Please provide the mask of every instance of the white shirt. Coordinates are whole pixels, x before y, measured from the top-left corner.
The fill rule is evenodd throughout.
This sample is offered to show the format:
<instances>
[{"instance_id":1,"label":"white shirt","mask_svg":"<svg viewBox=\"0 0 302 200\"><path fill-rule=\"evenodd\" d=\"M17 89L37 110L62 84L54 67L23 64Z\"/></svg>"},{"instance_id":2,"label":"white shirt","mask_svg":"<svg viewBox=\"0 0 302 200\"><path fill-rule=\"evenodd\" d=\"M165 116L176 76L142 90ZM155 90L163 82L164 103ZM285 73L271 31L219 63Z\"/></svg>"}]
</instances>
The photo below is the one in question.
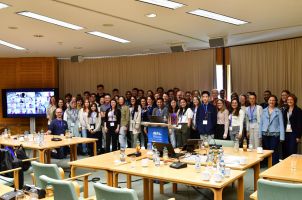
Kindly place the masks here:
<instances>
[{"instance_id":1,"label":"white shirt","mask_svg":"<svg viewBox=\"0 0 302 200\"><path fill-rule=\"evenodd\" d=\"M193 118L193 112L189 107L183 115L180 115L180 108L178 111L178 123L188 123L188 120Z\"/></svg>"},{"instance_id":2,"label":"white shirt","mask_svg":"<svg viewBox=\"0 0 302 200\"><path fill-rule=\"evenodd\" d=\"M241 109L240 108L239 115L240 116L235 116L232 114L229 115L230 122L229 126L232 127L239 126L240 128L240 129L239 133L241 134L243 130L243 125L245 114L245 112Z\"/></svg>"}]
</instances>

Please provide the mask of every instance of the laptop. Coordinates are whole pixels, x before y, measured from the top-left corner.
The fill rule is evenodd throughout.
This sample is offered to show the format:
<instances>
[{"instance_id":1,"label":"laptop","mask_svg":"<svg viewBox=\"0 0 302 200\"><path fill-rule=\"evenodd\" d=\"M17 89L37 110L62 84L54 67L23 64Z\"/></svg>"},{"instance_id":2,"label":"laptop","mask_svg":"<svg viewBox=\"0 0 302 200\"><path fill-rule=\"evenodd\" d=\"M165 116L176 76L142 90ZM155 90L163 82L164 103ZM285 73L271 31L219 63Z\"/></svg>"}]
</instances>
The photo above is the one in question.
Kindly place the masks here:
<instances>
[{"instance_id":1,"label":"laptop","mask_svg":"<svg viewBox=\"0 0 302 200\"><path fill-rule=\"evenodd\" d=\"M173 147L172 144L168 143L162 143L156 142L152 142L152 145L157 148L157 149L160 153L160 156L164 155L163 154L163 150L165 146L167 148L169 157L174 158L178 158L185 155L184 153L177 153L175 152Z\"/></svg>"},{"instance_id":2,"label":"laptop","mask_svg":"<svg viewBox=\"0 0 302 200\"><path fill-rule=\"evenodd\" d=\"M150 122L157 123L165 123L163 117L157 116L150 116L149 118Z\"/></svg>"}]
</instances>

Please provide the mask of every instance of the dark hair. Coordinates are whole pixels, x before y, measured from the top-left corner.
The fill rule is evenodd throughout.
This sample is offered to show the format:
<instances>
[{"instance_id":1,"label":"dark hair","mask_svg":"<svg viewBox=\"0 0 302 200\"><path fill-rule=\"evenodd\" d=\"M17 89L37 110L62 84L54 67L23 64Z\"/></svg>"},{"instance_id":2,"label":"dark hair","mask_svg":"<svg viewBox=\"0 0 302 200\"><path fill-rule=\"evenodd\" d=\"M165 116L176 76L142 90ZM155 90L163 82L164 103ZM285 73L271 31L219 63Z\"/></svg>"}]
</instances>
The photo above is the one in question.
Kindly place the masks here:
<instances>
[{"instance_id":1,"label":"dark hair","mask_svg":"<svg viewBox=\"0 0 302 200\"><path fill-rule=\"evenodd\" d=\"M55 99L55 103L56 105L57 101L55 96L51 96L49 100L50 105L51 103L51 99L54 98Z\"/></svg>"},{"instance_id":2,"label":"dark hair","mask_svg":"<svg viewBox=\"0 0 302 200\"><path fill-rule=\"evenodd\" d=\"M175 111L177 112L178 108L177 102L176 99L172 99L169 104L168 108L168 112L171 113L173 113L173 109L171 105L172 101L175 101L176 103Z\"/></svg>"},{"instance_id":3,"label":"dark hair","mask_svg":"<svg viewBox=\"0 0 302 200\"><path fill-rule=\"evenodd\" d=\"M66 110L66 106L64 100L65 99L59 98L57 102L57 108L59 108L59 101L62 100L63 102L62 110L65 111Z\"/></svg>"},{"instance_id":4,"label":"dark hair","mask_svg":"<svg viewBox=\"0 0 302 200\"><path fill-rule=\"evenodd\" d=\"M118 92L120 90L116 88L115 88L111 91L114 92Z\"/></svg>"},{"instance_id":5,"label":"dark hair","mask_svg":"<svg viewBox=\"0 0 302 200\"><path fill-rule=\"evenodd\" d=\"M249 96L255 96L257 99L257 96L255 92L249 92Z\"/></svg>"},{"instance_id":6,"label":"dark hair","mask_svg":"<svg viewBox=\"0 0 302 200\"><path fill-rule=\"evenodd\" d=\"M148 98L152 98L151 99L154 103L155 99L154 96L150 96L150 95L146 98L150 97Z\"/></svg>"},{"instance_id":7,"label":"dark hair","mask_svg":"<svg viewBox=\"0 0 302 200\"><path fill-rule=\"evenodd\" d=\"M233 98L231 101L231 105L232 103L234 101L236 101L238 105L238 106L235 111L234 114L234 116L239 116L239 111L240 113L241 106L239 102L238 98ZM233 113L234 110L232 106L231 106L230 111L230 113Z\"/></svg>"},{"instance_id":8,"label":"dark hair","mask_svg":"<svg viewBox=\"0 0 302 200\"><path fill-rule=\"evenodd\" d=\"M245 105L240 105L243 106L247 106L248 104L247 95L246 94L242 94L239 96L243 96L245 99ZM241 103L240 102L240 104L241 104Z\"/></svg>"},{"instance_id":9,"label":"dark hair","mask_svg":"<svg viewBox=\"0 0 302 200\"><path fill-rule=\"evenodd\" d=\"M231 95L231 99L235 99L233 98L239 99L239 97L237 93L235 92L234 91Z\"/></svg>"},{"instance_id":10,"label":"dark hair","mask_svg":"<svg viewBox=\"0 0 302 200\"><path fill-rule=\"evenodd\" d=\"M136 90L138 92L139 89L138 88L134 88L131 90Z\"/></svg>"},{"instance_id":11,"label":"dark hair","mask_svg":"<svg viewBox=\"0 0 302 200\"><path fill-rule=\"evenodd\" d=\"M118 105L116 100L115 99L111 99L110 102L110 108L108 109L112 110L111 102L114 101L116 104L114 111L114 115L117 115Z\"/></svg>"},{"instance_id":12,"label":"dark hair","mask_svg":"<svg viewBox=\"0 0 302 200\"><path fill-rule=\"evenodd\" d=\"M82 94L86 95L86 94L90 95L90 92L88 91L86 91Z\"/></svg>"},{"instance_id":13,"label":"dark hair","mask_svg":"<svg viewBox=\"0 0 302 200\"><path fill-rule=\"evenodd\" d=\"M139 104L142 108L142 103L141 105L142 100L145 100L146 104L147 107L147 101L146 97L142 97L139 102Z\"/></svg>"},{"instance_id":14,"label":"dark hair","mask_svg":"<svg viewBox=\"0 0 302 200\"><path fill-rule=\"evenodd\" d=\"M210 92L208 91L202 91L201 96L204 96L202 95L207 94L209 96L210 96Z\"/></svg>"},{"instance_id":15,"label":"dark hair","mask_svg":"<svg viewBox=\"0 0 302 200\"><path fill-rule=\"evenodd\" d=\"M275 107L277 105L278 101L278 99L276 95L271 95L267 98L270 99L272 96L275 100Z\"/></svg>"},{"instance_id":16,"label":"dark hair","mask_svg":"<svg viewBox=\"0 0 302 200\"><path fill-rule=\"evenodd\" d=\"M99 112L98 111L97 104L95 103L91 103L93 104L90 104L89 108L88 117L91 117L92 110L91 107L93 106L97 107L96 108L95 112L97 113L97 117L99 117Z\"/></svg>"},{"instance_id":17,"label":"dark hair","mask_svg":"<svg viewBox=\"0 0 302 200\"><path fill-rule=\"evenodd\" d=\"M144 90L140 89L139 90L138 92L142 92L142 94L144 94Z\"/></svg>"},{"instance_id":18,"label":"dark hair","mask_svg":"<svg viewBox=\"0 0 302 200\"><path fill-rule=\"evenodd\" d=\"M159 99L160 100L164 102L163 98L162 97L158 97L160 98L157 98L156 103Z\"/></svg>"},{"instance_id":19,"label":"dark hair","mask_svg":"<svg viewBox=\"0 0 302 200\"><path fill-rule=\"evenodd\" d=\"M139 106L135 97L133 96L131 96L130 101L131 108L132 106L131 99L133 98L135 102L134 107L134 112L137 112L138 110L138 106Z\"/></svg>"},{"instance_id":20,"label":"dark hair","mask_svg":"<svg viewBox=\"0 0 302 200\"><path fill-rule=\"evenodd\" d=\"M195 96L191 99L194 100L192 99L197 98L199 106L200 104L201 106L201 101L199 97L197 96ZM194 104L193 106L195 106Z\"/></svg>"},{"instance_id":21,"label":"dark hair","mask_svg":"<svg viewBox=\"0 0 302 200\"><path fill-rule=\"evenodd\" d=\"M124 102L123 106L125 104L126 100L124 96L120 96L119 99L122 98Z\"/></svg>"},{"instance_id":22,"label":"dark hair","mask_svg":"<svg viewBox=\"0 0 302 200\"><path fill-rule=\"evenodd\" d=\"M96 98L96 94L95 93L91 93L90 96L95 96Z\"/></svg>"},{"instance_id":23,"label":"dark hair","mask_svg":"<svg viewBox=\"0 0 302 200\"><path fill-rule=\"evenodd\" d=\"M97 87L97 88L101 87L104 88L104 85L102 84L98 84Z\"/></svg>"},{"instance_id":24,"label":"dark hair","mask_svg":"<svg viewBox=\"0 0 302 200\"><path fill-rule=\"evenodd\" d=\"M271 95L272 94L270 90L265 90L264 93L269 93Z\"/></svg>"},{"instance_id":25,"label":"dark hair","mask_svg":"<svg viewBox=\"0 0 302 200\"><path fill-rule=\"evenodd\" d=\"M182 108L180 105L179 110L179 114L182 115L185 113L188 108L188 103L185 108ZM184 101L187 103L187 100L185 98L181 98L179 102Z\"/></svg>"},{"instance_id":26,"label":"dark hair","mask_svg":"<svg viewBox=\"0 0 302 200\"><path fill-rule=\"evenodd\" d=\"M288 95L288 99L289 97L293 98L294 102L294 106L295 105L297 104L297 100L298 100L296 95L291 93Z\"/></svg>"},{"instance_id":27,"label":"dark hair","mask_svg":"<svg viewBox=\"0 0 302 200\"><path fill-rule=\"evenodd\" d=\"M105 96L103 97L109 96L111 99L111 94L107 93L103 95Z\"/></svg>"},{"instance_id":28,"label":"dark hair","mask_svg":"<svg viewBox=\"0 0 302 200\"><path fill-rule=\"evenodd\" d=\"M159 89L160 91L160 88L163 92L164 91L163 87L159 87L156 89L157 93Z\"/></svg>"},{"instance_id":29,"label":"dark hair","mask_svg":"<svg viewBox=\"0 0 302 200\"><path fill-rule=\"evenodd\" d=\"M72 94L71 93L67 93L66 95L65 93L65 98L68 97L72 98Z\"/></svg>"},{"instance_id":30,"label":"dark hair","mask_svg":"<svg viewBox=\"0 0 302 200\"><path fill-rule=\"evenodd\" d=\"M286 102L284 102L283 103L282 98L280 98L279 103L279 108L283 107L285 103L286 105ZM282 93L285 93L289 96L291 94L290 91L285 89L286 90L282 90L281 94L282 96Z\"/></svg>"}]
</instances>

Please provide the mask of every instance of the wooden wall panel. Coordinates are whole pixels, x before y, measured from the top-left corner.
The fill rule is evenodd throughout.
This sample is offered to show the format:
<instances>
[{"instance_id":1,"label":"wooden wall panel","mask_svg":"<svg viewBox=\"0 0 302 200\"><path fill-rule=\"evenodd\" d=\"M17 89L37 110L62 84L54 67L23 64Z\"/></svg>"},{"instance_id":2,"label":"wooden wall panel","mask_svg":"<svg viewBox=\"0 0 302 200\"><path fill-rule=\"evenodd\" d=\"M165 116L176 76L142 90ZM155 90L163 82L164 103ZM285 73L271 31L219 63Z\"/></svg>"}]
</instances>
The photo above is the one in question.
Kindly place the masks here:
<instances>
[{"instance_id":1,"label":"wooden wall panel","mask_svg":"<svg viewBox=\"0 0 302 200\"><path fill-rule=\"evenodd\" d=\"M58 67L56 58L0 58L0 89L17 88L33 88L54 87L58 87ZM29 118L3 118L2 109L2 95L0 90L0 129L7 127L11 129L13 133L21 133L25 130L29 130ZM47 128L47 123L46 119L38 119L36 122L36 129L38 130Z\"/></svg>"}]
</instances>

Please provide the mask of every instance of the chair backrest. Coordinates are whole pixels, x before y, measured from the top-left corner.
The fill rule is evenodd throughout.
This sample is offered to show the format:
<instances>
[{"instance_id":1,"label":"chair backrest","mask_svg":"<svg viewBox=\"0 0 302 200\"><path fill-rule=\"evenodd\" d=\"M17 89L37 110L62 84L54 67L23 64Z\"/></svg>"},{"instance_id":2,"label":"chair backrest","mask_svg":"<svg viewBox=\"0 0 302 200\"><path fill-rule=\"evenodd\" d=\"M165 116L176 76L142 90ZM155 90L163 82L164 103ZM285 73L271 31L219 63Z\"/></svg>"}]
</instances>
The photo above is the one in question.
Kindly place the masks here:
<instances>
[{"instance_id":1,"label":"chair backrest","mask_svg":"<svg viewBox=\"0 0 302 200\"><path fill-rule=\"evenodd\" d=\"M258 200L281 200L290 199L288 200L295 199L301 199L302 197L302 184L289 183L283 182L271 181L263 179L259 179L258 182Z\"/></svg>"},{"instance_id":2,"label":"chair backrest","mask_svg":"<svg viewBox=\"0 0 302 200\"><path fill-rule=\"evenodd\" d=\"M95 183L94 186L96 197L97 200L138 200L137 194L133 189L121 188L116 188L112 187L99 183Z\"/></svg>"},{"instance_id":3,"label":"chair backrest","mask_svg":"<svg viewBox=\"0 0 302 200\"><path fill-rule=\"evenodd\" d=\"M67 181L61 180L53 179L44 175L43 175L39 177L40 181L43 182L44 185L52 185L54 190L54 199L57 200L78 200L79 198L77 197L75 189L73 184L71 181Z\"/></svg>"},{"instance_id":4,"label":"chair backrest","mask_svg":"<svg viewBox=\"0 0 302 200\"><path fill-rule=\"evenodd\" d=\"M234 141L230 140L223 140L215 139L215 141L213 140L210 141L210 144L215 144L216 143L218 145L222 145L224 147L234 147Z\"/></svg>"},{"instance_id":5,"label":"chair backrest","mask_svg":"<svg viewBox=\"0 0 302 200\"><path fill-rule=\"evenodd\" d=\"M36 161L33 161L31 162L34 175L35 179L36 186L37 186L44 189L46 185L43 185L39 178L41 175L45 175L49 177L55 179L60 180L62 179L60 173L60 172L57 165L55 164L46 164L40 163Z\"/></svg>"}]
</instances>

